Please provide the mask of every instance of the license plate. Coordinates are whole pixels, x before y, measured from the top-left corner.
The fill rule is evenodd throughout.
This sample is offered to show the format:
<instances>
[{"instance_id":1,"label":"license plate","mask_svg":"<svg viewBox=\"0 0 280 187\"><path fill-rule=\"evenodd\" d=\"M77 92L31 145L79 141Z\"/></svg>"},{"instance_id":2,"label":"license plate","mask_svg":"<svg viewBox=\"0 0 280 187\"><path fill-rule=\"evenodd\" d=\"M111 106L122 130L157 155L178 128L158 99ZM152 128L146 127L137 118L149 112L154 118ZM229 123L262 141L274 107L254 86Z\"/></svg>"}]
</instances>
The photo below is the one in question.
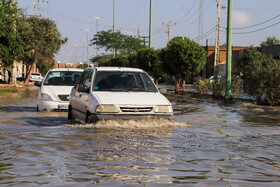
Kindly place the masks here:
<instances>
[{"instance_id":1,"label":"license plate","mask_svg":"<svg viewBox=\"0 0 280 187\"><path fill-rule=\"evenodd\" d=\"M58 109L68 109L68 105L58 105Z\"/></svg>"}]
</instances>

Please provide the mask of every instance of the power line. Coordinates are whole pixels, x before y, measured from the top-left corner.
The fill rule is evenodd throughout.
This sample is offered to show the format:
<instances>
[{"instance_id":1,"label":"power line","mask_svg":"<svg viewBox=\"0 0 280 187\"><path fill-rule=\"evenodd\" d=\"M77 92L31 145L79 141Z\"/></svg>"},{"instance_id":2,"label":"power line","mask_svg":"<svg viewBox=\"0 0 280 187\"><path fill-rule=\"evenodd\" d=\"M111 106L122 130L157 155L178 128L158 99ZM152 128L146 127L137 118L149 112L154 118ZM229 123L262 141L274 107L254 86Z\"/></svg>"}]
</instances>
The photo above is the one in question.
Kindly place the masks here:
<instances>
[{"instance_id":1,"label":"power line","mask_svg":"<svg viewBox=\"0 0 280 187\"><path fill-rule=\"evenodd\" d=\"M270 21L277 18L278 17L280 17L280 13L279 15L273 17L267 20L254 25L248 26L246 27L232 28L233 30L244 29L255 27L261 25ZM224 26L223 28L225 28Z\"/></svg>"},{"instance_id":2,"label":"power line","mask_svg":"<svg viewBox=\"0 0 280 187\"><path fill-rule=\"evenodd\" d=\"M264 30L274 26L280 23L280 21L278 22L263 28L251 31L246 32L242 32L232 33L235 34L247 34L256 32Z\"/></svg>"},{"instance_id":3,"label":"power line","mask_svg":"<svg viewBox=\"0 0 280 187\"><path fill-rule=\"evenodd\" d=\"M202 40L203 39L211 34L216 31L216 25L213 27L208 31L201 36L198 37L193 39L194 40L199 41L197 40Z\"/></svg>"},{"instance_id":4,"label":"power line","mask_svg":"<svg viewBox=\"0 0 280 187\"><path fill-rule=\"evenodd\" d=\"M131 14L132 15L127 17L129 18L125 21L124 20L121 24L120 23L118 27L120 28L124 27L121 25L126 25L130 23L134 18L135 20L135 17L139 16L140 13L144 10L144 6L147 5L148 0L144 1L141 1L136 8Z\"/></svg>"},{"instance_id":5,"label":"power line","mask_svg":"<svg viewBox=\"0 0 280 187\"><path fill-rule=\"evenodd\" d=\"M186 13L186 14L177 20L177 22L179 22L186 17L188 13ZM194 1L193 6L192 4L191 9L190 7L188 11L193 9L195 5L198 1L196 1L198 0Z\"/></svg>"}]
</instances>

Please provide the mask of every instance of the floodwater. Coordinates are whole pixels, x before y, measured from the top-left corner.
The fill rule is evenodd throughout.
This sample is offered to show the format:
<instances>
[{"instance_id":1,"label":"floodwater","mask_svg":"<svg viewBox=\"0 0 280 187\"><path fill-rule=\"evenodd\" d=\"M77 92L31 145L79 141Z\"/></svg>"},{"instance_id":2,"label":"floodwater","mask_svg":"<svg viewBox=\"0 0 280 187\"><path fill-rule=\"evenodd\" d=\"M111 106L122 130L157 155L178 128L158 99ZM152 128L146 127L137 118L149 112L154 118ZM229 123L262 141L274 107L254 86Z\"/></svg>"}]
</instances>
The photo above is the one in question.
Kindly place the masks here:
<instances>
[{"instance_id":1,"label":"floodwater","mask_svg":"<svg viewBox=\"0 0 280 187\"><path fill-rule=\"evenodd\" d=\"M29 91L21 94L19 100L11 96L0 108L0 186L153 186L280 186L280 113L267 113L260 110L243 110L242 104L226 105L208 100L178 97L168 97L174 106L175 122L163 120L121 121L102 121L95 124L79 124L72 121L67 121L66 112L50 112L40 113L36 112L36 91Z\"/></svg>"}]
</instances>

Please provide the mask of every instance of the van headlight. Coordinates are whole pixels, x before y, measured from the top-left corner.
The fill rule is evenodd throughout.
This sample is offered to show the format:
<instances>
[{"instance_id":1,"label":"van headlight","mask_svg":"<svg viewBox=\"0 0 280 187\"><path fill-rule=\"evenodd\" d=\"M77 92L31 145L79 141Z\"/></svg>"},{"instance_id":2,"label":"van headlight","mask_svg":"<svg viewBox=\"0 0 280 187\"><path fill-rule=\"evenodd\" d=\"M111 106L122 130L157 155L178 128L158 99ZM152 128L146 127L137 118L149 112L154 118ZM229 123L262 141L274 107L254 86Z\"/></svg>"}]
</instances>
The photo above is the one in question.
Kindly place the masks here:
<instances>
[{"instance_id":1,"label":"van headlight","mask_svg":"<svg viewBox=\"0 0 280 187\"><path fill-rule=\"evenodd\" d=\"M172 106L170 105L158 105L160 106L156 106L155 111L155 113L172 113L173 111Z\"/></svg>"},{"instance_id":2,"label":"van headlight","mask_svg":"<svg viewBox=\"0 0 280 187\"><path fill-rule=\"evenodd\" d=\"M119 111L119 109L114 105L98 105L96 108L96 112L99 113L118 113Z\"/></svg>"},{"instance_id":3,"label":"van headlight","mask_svg":"<svg viewBox=\"0 0 280 187\"><path fill-rule=\"evenodd\" d=\"M53 101L51 97L47 94L42 93L41 96L42 100L45 101Z\"/></svg>"}]
</instances>

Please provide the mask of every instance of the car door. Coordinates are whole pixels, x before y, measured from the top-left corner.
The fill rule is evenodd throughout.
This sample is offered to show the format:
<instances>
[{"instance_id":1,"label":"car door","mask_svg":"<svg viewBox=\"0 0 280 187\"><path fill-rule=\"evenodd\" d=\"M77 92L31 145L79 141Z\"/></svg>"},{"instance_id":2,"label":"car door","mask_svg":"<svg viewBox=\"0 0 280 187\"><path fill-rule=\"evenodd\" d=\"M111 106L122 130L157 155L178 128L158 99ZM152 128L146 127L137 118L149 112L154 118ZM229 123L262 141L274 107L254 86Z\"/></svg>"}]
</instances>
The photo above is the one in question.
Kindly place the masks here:
<instances>
[{"instance_id":1,"label":"car door","mask_svg":"<svg viewBox=\"0 0 280 187\"><path fill-rule=\"evenodd\" d=\"M81 97L82 93L78 90L81 90L80 87L82 87L83 83L85 80L87 76L88 72L89 71L85 70L80 77L80 78L77 82L73 88L73 90L71 94L71 98L70 102L75 118L77 118L82 119L83 117L81 102Z\"/></svg>"},{"instance_id":2,"label":"car door","mask_svg":"<svg viewBox=\"0 0 280 187\"><path fill-rule=\"evenodd\" d=\"M81 120L85 120L87 111L88 111L88 107L90 103L90 98L89 100L90 95L90 91L92 82L93 71L92 70L88 70L84 77L82 77L83 79L80 84L78 90L79 95L77 96L79 97L77 101L78 101L77 105L78 109L79 110L81 114L80 116Z\"/></svg>"}]
</instances>

